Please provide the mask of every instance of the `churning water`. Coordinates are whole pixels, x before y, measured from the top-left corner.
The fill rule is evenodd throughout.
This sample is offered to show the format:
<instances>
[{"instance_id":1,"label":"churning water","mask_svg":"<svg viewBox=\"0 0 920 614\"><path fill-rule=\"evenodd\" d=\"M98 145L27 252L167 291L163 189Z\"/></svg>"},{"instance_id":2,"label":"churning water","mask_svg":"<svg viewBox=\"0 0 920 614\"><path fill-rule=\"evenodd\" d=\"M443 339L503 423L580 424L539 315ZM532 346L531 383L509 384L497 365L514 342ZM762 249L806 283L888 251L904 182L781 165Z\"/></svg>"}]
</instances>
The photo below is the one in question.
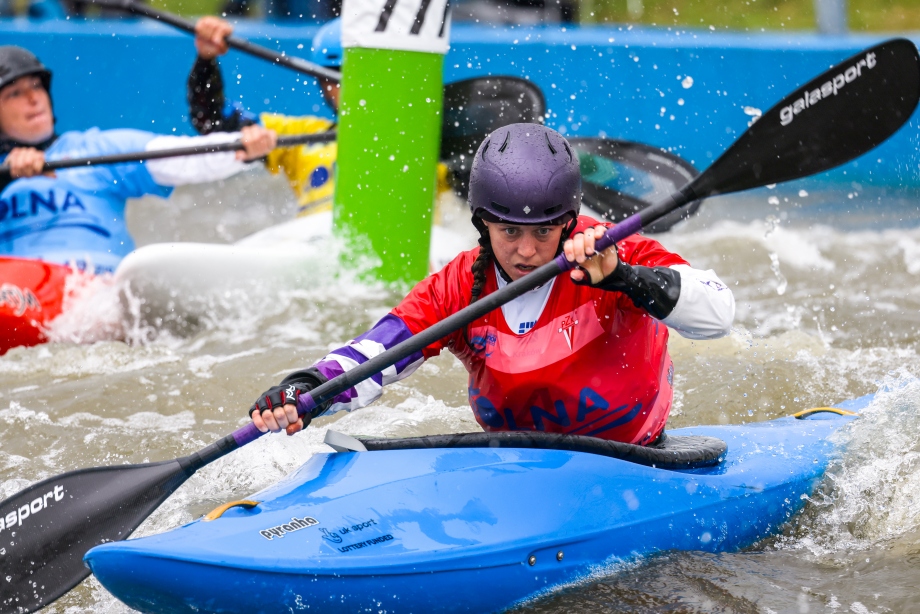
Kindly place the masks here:
<instances>
[{"instance_id":1,"label":"churning water","mask_svg":"<svg viewBox=\"0 0 920 614\"><path fill-rule=\"evenodd\" d=\"M676 394L670 427L763 420L883 390L864 415L838 436L845 447L820 488L782 533L744 552L728 554L670 553L610 568L609 574L518 608L522 612L920 612L920 404L920 234L917 196L859 191L812 194L781 188L708 201L697 217L658 239L699 268L714 268L735 293L738 310L732 337L714 342L691 342L672 335ZM266 280L197 296L203 312L152 321L144 315L143 298L100 280L86 280L75 290L72 314L54 325L55 343L12 351L0 360L0 499L50 475L82 467L169 459L195 451L243 424L253 397L285 375L368 328L401 298L394 290L360 285L338 268L333 245L324 245L306 283L294 285ZM321 442L328 426L347 433L400 436L476 430L465 396L466 373L459 363L447 354L429 362L407 381L389 387L375 407L317 420L309 430L294 437L269 436L201 470L140 527L138 535L160 532L192 520L224 501L240 499L272 483L325 447ZM167 202L148 199L132 204L128 221L140 245L166 241L230 242L263 227L288 219L295 208L284 183L255 172L213 187L181 189ZM50 608L50 612L128 611L91 578Z\"/></svg>"}]
</instances>

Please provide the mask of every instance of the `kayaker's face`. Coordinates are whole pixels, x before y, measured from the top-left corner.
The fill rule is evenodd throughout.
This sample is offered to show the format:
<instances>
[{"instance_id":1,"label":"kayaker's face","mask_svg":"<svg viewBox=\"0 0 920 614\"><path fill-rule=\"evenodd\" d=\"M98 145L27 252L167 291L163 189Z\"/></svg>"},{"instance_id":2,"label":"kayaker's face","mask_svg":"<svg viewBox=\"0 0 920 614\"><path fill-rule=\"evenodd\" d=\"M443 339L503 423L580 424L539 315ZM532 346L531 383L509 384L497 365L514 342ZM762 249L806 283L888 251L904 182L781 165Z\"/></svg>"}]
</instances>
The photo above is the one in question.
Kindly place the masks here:
<instances>
[{"instance_id":1,"label":"kayaker's face","mask_svg":"<svg viewBox=\"0 0 920 614\"><path fill-rule=\"evenodd\" d=\"M338 82L319 77L318 80L323 96L328 105L337 113L338 113L340 99L340 85Z\"/></svg>"},{"instance_id":2,"label":"kayaker's face","mask_svg":"<svg viewBox=\"0 0 920 614\"><path fill-rule=\"evenodd\" d=\"M555 257L563 230L563 225L521 225L484 222L488 230L493 253L499 265L515 282L540 266L548 263Z\"/></svg>"},{"instance_id":3,"label":"kayaker's face","mask_svg":"<svg viewBox=\"0 0 920 614\"><path fill-rule=\"evenodd\" d=\"M24 76L0 90L0 133L11 139L28 144L38 144L53 135L54 123L50 98L38 76Z\"/></svg>"}]
</instances>

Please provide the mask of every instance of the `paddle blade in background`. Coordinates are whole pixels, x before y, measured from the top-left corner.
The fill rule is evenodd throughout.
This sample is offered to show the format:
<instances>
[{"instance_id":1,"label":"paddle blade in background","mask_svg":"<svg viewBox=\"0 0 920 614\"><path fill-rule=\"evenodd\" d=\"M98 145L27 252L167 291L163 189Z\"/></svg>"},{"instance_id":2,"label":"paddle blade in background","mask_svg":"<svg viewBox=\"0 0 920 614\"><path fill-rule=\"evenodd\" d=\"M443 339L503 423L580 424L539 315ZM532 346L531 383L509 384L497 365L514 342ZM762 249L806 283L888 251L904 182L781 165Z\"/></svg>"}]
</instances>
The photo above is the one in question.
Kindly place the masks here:
<instances>
[{"instance_id":1,"label":"paddle blade in background","mask_svg":"<svg viewBox=\"0 0 920 614\"><path fill-rule=\"evenodd\" d=\"M578 150L583 178L584 204L607 220L618 222L655 202L665 198L695 178L699 173L689 162L657 148L633 142L593 137L575 137L567 139ZM454 188L461 198L467 199L472 160L481 142L494 130L513 123L542 123L546 112L546 103L542 91L533 82L510 76L491 76L468 79L446 85L444 91L444 109L440 158L450 171ZM699 206L697 202L650 225L646 230L650 232L664 232L679 221L693 214Z\"/></svg>"},{"instance_id":2,"label":"paddle blade in background","mask_svg":"<svg viewBox=\"0 0 920 614\"><path fill-rule=\"evenodd\" d=\"M542 123L546 110L545 98L539 87L529 81L517 77L503 76L470 78L449 84L444 87L444 108L440 157L452 174L454 187L462 198L467 199L472 159L479 146L488 134L501 127L515 123Z\"/></svg>"},{"instance_id":3,"label":"paddle blade in background","mask_svg":"<svg viewBox=\"0 0 920 614\"><path fill-rule=\"evenodd\" d=\"M645 208L651 203L661 201L696 178L699 174L692 164L680 157L651 146L633 142L595 137L570 137L569 141L578 153L582 177L583 203L608 221L619 222ZM695 213L701 204L697 201L653 222L643 230L654 233L667 231L675 224Z\"/></svg>"},{"instance_id":4,"label":"paddle blade in background","mask_svg":"<svg viewBox=\"0 0 920 614\"><path fill-rule=\"evenodd\" d=\"M698 197L734 192L796 179L824 171L849 161L877 146L899 129L913 113L920 98L920 58L913 43L905 39L894 39L864 51L837 65L797 90L767 112L734 143L699 179L691 188Z\"/></svg>"},{"instance_id":5,"label":"paddle blade in background","mask_svg":"<svg viewBox=\"0 0 920 614\"><path fill-rule=\"evenodd\" d=\"M164 500L188 478L177 460L156 463L95 468L70 472L35 484L0 503L0 614L30 612L52 602L82 581L90 573L81 560L91 547L105 542L124 539Z\"/></svg>"}]
</instances>

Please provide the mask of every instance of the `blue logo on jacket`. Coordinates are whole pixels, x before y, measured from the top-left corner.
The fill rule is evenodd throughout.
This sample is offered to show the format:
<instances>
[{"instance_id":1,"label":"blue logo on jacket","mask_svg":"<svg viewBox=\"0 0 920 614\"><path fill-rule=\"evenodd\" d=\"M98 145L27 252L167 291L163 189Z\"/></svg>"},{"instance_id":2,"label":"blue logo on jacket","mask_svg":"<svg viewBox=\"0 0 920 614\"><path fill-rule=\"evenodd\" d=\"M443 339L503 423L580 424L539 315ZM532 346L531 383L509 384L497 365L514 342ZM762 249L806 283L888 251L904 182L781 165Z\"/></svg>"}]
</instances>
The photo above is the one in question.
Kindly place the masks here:
<instances>
[{"instance_id":1,"label":"blue logo on jacket","mask_svg":"<svg viewBox=\"0 0 920 614\"><path fill-rule=\"evenodd\" d=\"M68 191L59 209L56 202L55 193L52 189L47 193L47 197L35 191L28 192L28 202L20 202L16 193L8 199L0 199L0 223L8 218L17 219L34 216L46 211L55 214L77 208L82 211L86 211L85 207L76 195Z\"/></svg>"},{"instance_id":2,"label":"blue logo on jacket","mask_svg":"<svg viewBox=\"0 0 920 614\"><path fill-rule=\"evenodd\" d=\"M101 225L95 216L85 214L86 208L77 195L70 191L66 192L62 202L58 204L55 192L51 189L46 194L30 190L26 195L22 193L12 195L6 199L0 199L0 222L23 220L24 223L10 230L0 233L0 240L10 240L30 234L62 227L82 227L105 237L110 237L111 233ZM31 221L27 219L50 214L54 217L50 219Z\"/></svg>"}]
</instances>

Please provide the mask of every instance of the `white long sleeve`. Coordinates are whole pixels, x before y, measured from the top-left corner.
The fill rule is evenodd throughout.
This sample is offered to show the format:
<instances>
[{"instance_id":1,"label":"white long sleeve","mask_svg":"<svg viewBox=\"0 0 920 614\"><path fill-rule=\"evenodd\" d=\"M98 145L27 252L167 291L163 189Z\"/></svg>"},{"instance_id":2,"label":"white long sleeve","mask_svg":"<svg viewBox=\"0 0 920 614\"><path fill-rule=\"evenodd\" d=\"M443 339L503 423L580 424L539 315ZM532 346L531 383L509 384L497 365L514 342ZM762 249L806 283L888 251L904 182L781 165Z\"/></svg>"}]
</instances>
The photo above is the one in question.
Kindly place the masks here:
<instances>
[{"instance_id":1,"label":"white long sleeve","mask_svg":"<svg viewBox=\"0 0 920 614\"><path fill-rule=\"evenodd\" d=\"M683 337L691 339L716 339L729 334L735 313L735 304L732 292L718 277L713 270L698 270L686 265L675 265L670 267L681 275L681 290L677 303L669 315L662 322L679 333Z\"/></svg>"},{"instance_id":2,"label":"white long sleeve","mask_svg":"<svg viewBox=\"0 0 920 614\"><path fill-rule=\"evenodd\" d=\"M156 183L165 186L174 186L215 181L225 179L247 168L248 163L236 159L236 152L232 151L150 160L146 162L147 169ZM236 141L242 137L238 131L230 133L214 133L202 136L158 136L149 141L145 147L147 151L211 145Z\"/></svg>"}]
</instances>

